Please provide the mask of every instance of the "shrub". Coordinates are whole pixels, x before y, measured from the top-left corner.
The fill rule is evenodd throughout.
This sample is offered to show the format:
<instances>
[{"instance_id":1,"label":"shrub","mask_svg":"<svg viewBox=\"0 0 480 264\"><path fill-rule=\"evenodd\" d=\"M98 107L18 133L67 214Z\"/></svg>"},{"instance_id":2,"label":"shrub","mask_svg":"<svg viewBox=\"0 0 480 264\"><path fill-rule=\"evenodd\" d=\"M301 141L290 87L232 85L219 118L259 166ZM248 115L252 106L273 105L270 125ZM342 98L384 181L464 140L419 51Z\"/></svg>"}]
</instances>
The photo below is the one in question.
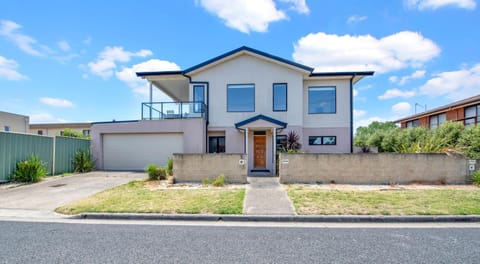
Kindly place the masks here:
<instances>
[{"instance_id":1,"label":"shrub","mask_svg":"<svg viewBox=\"0 0 480 264\"><path fill-rule=\"evenodd\" d=\"M14 172L14 180L22 182L36 182L40 181L43 177L47 175L47 171L45 163L41 161L37 155L33 155L27 160L21 161L16 164L16 168Z\"/></svg>"},{"instance_id":2,"label":"shrub","mask_svg":"<svg viewBox=\"0 0 480 264\"><path fill-rule=\"evenodd\" d=\"M82 133L69 129L65 129L61 134L61 136L68 137L81 138L85 138L85 137Z\"/></svg>"},{"instance_id":3,"label":"shrub","mask_svg":"<svg viewBox=\"0 0 480 264\"><path fill-rule=\"evenodd\" d=\"M205 186L209 186L207 185L211 184L212 180L211 180L207 177L206 177L202 179L202 185Z\"/></svg>"},{"instance_id":4,"label":"shrub","mask_svg":"<svg viewBox=\"0 0 480 264\"><path fill-rule=\"evenodd\" d=\"M212 181L212 185L216 187L220 187L225 185L226 182L225 177L223 174L220 174L217 178Z\"/></svg>"},{"instance_id":5,"label":"shrub","mask_svg":"<svg viewBox=\"0 0 480 264\"><path fill-rule=\"evenodd\" d=\"M156 165L152 164L151 164L147 166L146 171L149 177L149 180L165 180L166 178L167 172L166 174L166 169L162 167L157 167Z\"/></svg>"},{"instance_id":6,"label":"shrub","mask_svg":"<svg viewBox=\"0 0 480 264\"><path fill-rule=\"evenodd\" d=\"M173 175L173 157L169 157L167 163L166 171L168 175L171 175L169 176Z\"/></svg>"},{"instance_id":7,"label":"shrub","mask_svg":"<svg viewBox=\"0 0 480 264\"><path fill-rule=\"evenodd\" d=\"M146 171L149 177L149 180L156 180L158 179L156 173L157 166L153 164L151 164L147 166Z\"/></svg>"},{"instance_id":8,"label":"shrub","mask_svg":"<svg viewBox=\"0 0 480 264\"><path fill-rule=\"evenodd\" d=\"M472 178L473 184L480 186L480 170L475 171L472 175Z\"/></svg>"},{"instance_id":9,"label":"shrub","mask_svg":"<svg viewBox=\"0 0 480 264\"><path fill-rule=\"evenodd\" d=\"M92 171L95 163L92 159L91 151L82 149L81 151L76 152L73 162L74 168L74 172L83 173Z\"/></svg>"},{"instance_id":10,"label":"shrub","mask_svg":"<svg viewBox=\"0 0 480 264\"><path fill-rule=\"evenodd\" d=\"M286 152L291 153L295 153L299 150L300 150L302 146L300 142L300 137L296 132L292 130L287 135L287 141Z\"/></svg>"},{"instance_id":11,"label":"shrub","mask_svg":"<svg viewBox=\"0 0 480 264\"><path fill-rule=\"evenodd\" d=\"M474 125L476 126L469 127L464 130L458 141L459 145L464 148L468 158L473 159L480 159L480 125Z\"/></svg>"}]
</instances>

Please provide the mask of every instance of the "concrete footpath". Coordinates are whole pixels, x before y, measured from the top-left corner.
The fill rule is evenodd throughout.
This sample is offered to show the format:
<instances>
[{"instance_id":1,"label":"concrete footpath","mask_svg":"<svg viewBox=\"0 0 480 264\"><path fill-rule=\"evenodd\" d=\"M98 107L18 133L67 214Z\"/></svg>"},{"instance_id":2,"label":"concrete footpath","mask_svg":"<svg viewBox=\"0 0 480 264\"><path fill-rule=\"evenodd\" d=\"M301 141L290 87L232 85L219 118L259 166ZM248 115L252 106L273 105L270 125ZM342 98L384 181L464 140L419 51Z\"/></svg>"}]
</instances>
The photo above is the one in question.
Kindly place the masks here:
<instances>
[{"instance_id":1,"label":"concrete footpath","mask_svg":"<svg viewBox=\"0 0 480 264\"><path fill-rule=\"evenodd\" d=\"M279 183L279 177L248 177L247 180L249 184L246 187L246 193L244 203L244 208L243 210L245 215L285 215L283 216L295 215L295 211L293 205L286 192Z\"/></svg>"}]
</instances>

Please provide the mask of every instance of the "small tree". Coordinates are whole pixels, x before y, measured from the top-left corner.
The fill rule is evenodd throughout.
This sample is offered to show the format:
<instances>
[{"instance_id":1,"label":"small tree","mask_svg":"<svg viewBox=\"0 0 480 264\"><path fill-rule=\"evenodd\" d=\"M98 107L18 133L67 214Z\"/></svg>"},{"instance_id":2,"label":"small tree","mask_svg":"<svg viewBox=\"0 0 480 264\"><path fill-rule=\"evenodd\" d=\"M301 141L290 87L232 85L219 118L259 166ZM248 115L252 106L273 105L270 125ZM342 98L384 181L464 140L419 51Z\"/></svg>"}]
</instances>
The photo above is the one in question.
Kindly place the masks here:
<instances>
[{"instance_id":1,"label":"small tree","mask_svg":"<svg viewBox=\"0 0 480 264\"><path fill-rule=\"evenodd\" d=\"M95 163L92 159L91 151L82 149L77 152L76 153L73 162L74 168L74 172L76 172L83 173L92 171L95 164Z\"/></svg>"},{"instance_id":2,"label":"small tree","mask_svg":"<svg viewBox=\"0 0 480 264\"><path fill-rule=\"evenodd\" d=\"M287 140L286 151L289 152L296 152L301 149L302 146L300 142L300 137L296 132L292 130L287 135Z\"/></svg>"}]
</instances>

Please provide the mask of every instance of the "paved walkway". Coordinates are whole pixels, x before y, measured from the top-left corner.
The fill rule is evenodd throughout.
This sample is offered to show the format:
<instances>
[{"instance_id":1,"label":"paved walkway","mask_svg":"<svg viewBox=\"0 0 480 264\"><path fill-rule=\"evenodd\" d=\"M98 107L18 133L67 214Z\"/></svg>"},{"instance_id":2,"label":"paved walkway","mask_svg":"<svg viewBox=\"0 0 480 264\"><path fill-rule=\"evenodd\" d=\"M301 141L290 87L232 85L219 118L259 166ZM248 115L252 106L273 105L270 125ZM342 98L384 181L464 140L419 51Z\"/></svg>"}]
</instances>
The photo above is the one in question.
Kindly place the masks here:
<instances>
[{"instance_id":1,"label":"paved walkway","mask_svg":"<svg viewBox=\"0 0 480 264\"><path fill-rule=\"evenodd\" d=\"M295 215L295 210L286 192L279 183L278 177L248 177L247 180L249 183L246 188L246 195L244 203L244 214L249 215Z\"/></svg>"}]
</instances>

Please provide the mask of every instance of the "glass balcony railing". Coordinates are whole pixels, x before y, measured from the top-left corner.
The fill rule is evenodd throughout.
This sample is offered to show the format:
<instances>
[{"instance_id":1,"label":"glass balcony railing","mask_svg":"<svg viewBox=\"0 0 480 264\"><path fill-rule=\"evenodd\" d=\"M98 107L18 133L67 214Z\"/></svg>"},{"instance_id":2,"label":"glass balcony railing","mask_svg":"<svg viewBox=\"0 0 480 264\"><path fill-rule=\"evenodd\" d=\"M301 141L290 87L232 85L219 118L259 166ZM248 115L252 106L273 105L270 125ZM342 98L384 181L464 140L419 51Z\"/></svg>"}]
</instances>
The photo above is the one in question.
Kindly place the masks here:
<instances>
[{"instance_id":1,"label":"glass balcony railing","mask_svg":"<svg viewBox=\"0 0 480 264\"><path fill-rule=\"evenodd\" d=\"M206 105L201 102L146 102L142 104L142 120L151 120L174 119L201 118L206 118Z\"/></svg>"}]
</instances>

